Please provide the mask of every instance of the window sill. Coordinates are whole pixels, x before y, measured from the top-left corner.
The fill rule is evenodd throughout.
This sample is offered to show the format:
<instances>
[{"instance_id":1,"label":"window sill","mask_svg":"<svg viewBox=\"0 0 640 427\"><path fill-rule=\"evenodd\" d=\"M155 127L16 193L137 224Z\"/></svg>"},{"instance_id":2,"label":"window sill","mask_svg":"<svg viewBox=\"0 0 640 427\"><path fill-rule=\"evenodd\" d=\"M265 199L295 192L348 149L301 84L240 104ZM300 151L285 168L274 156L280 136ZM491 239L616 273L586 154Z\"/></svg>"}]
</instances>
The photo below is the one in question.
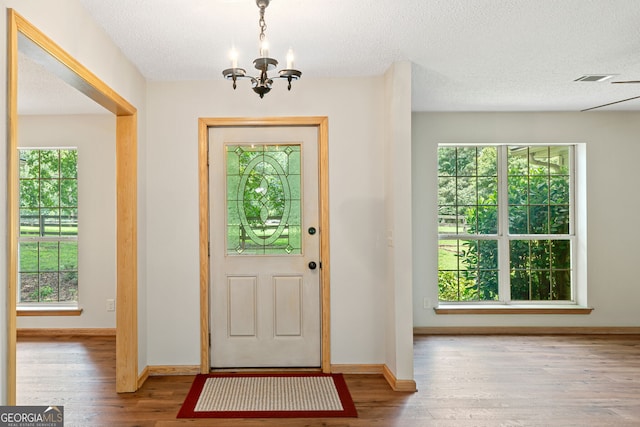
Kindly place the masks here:
<instances>
[{"instance_id":1,"label":"window sill","mask_svg":"<svg viewBox=\"0 0 640 427\"><path fill-rule=\"evenodd\" d=\"M16 312L17 316L78 316L82 314L83 309L74 307L17 307Z\"/></svg>"},{"instance_id":2,"label":"window sill","mask_svg":"<svg viewBox=\"0 0 640 427\"><path fill-rule=\"evenodd\" d=\"M573 305L548 305L542 306L520 305L491 305L483 306L461 305L441 305L434 308L435 314L448 315L452 314L475 315L516 314L520 315L537 314L587 315L593 311L593 308Z\"/></svg>"}]
</instances>

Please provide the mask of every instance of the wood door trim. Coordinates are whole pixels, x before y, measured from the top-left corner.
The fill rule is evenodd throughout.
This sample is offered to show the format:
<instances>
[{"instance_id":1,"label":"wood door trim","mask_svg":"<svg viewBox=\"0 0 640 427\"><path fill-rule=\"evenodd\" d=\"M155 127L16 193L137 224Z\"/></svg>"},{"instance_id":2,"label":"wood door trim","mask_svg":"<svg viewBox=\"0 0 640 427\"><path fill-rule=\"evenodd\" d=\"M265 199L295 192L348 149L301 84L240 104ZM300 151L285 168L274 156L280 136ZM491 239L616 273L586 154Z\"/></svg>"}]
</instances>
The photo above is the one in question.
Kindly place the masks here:
<instances>
[{"instance_id":1,"label":"wood door trim","mask_svg":"<svg viewBox=\"0 0 640 427\"><path fill-rule=\"evenodd\" d=\"M12 9L8 9L8 58L7 92L8 128L7 190L8 194L8 256L7 281L8 285L7 320L7 400L9 405L16 405L16 326L17 270L18 258L17 251L19 222L18 207L19 203L18 186L18 116L17 107L18 85L18 34L22 34L28 41L28 52L37 56L42 66L111 112L116 116L116 133L115 137L117 198L116 207L117 247L116 266L117 280L116 325L116 392L132 392L137 390L138 350L137 293L137 109L38 29Z\"/></svg>"},{"instance_id":2,"label":"wood door trim","mask_svg":"<svg viewBox=\"0 0 640 427\"><path fill-rule=\"evenodd\" d=\"M329 189L328 166L328 118L324 116L305 117L230 118L199 118L198 160L199 188L199 257L200 279L200 324L201 332L200 373L208 373L210 368L210 326L209 286L210 278L209 247L209 169L208 161L209 129L217 127L301 127L305 126L316 127L318 131L319 191L320 239L320 258L322 265L320 272L321 300L321 370L326 373L331 372L330 347L330 274L329 231Z\"/></svg>"}]
</instances>

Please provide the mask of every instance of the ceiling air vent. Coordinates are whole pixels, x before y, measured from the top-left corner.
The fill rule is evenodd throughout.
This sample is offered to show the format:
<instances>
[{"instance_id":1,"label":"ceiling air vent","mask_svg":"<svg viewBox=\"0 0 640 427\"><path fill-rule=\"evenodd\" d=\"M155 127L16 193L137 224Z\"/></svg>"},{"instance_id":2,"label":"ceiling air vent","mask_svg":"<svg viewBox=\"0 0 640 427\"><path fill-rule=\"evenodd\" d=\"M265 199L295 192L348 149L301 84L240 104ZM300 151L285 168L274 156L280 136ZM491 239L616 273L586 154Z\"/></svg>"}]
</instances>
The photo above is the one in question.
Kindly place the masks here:
<instances>
[{"instance_id":1,"label":"ceiling air vent","mask_svg":"<svg viewBox=\"0 0 640 427\"><path fill-rule=\"evenodd\" d=\"M573 81L579 82L577 81L588 82L600 82L605 81L612 78L615 75L608 75L599 74L595 75L584 75L580 77Z\"/></svg>"}]
</instances>

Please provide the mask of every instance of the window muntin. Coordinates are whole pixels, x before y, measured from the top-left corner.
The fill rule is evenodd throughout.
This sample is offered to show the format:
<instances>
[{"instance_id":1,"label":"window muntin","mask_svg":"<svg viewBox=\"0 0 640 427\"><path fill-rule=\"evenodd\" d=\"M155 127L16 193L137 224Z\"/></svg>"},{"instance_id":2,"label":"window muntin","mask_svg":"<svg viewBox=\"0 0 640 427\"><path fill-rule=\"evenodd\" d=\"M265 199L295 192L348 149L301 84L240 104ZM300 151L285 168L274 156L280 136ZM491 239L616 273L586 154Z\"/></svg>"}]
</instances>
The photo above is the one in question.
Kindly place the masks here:
<instances>
[{"instance_id":1,"label":"window muntin","mask_svg":"<svg viewBox=\"0 0 640 427\"><path fill-rule=\"evenodd\" d=\"M574 301L572 276L573 220L572 209L573 146L546 145L542 146L465 146L441 145L438 150L438 166L439 300L449 302L499 301L503 302L562 301Z\"/></svg>"},{"instance_id":2,"label":"window muntin","mask_svg":"<svg viewBox=\"0 0 640 427\"><path fill-rule=\"evenodd\" d=\"M78 206L77 149L20 149L20 211L18 285L18 304L60 303L77 304L78 292Z\"/></svg>"}]
</instances>

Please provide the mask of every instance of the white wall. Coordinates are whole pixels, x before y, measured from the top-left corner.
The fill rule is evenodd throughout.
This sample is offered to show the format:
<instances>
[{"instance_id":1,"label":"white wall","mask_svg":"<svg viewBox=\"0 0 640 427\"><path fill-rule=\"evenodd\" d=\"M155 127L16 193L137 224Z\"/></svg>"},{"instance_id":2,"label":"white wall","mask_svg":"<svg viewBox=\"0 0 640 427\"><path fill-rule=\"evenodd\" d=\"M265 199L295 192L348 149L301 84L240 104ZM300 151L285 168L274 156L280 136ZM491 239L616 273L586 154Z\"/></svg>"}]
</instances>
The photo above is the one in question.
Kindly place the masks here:
<instances>
[{"instance_id":1,"label":"white wall","mask_svg":"<svg viewBox=\"0 0 640 427\"><path fill-rule=\"evenodd\" d=\"M81 316L19 317L17 321L18 328L115 328L115 313L106 311L106 299L115 299L116 291L116 250L115 246L116 234L115 205L115 116L108 114L103 115L47 116L20 116L18 125L19 147L31 148L40 147L78 147L78 171L79 235L78 239L79 255L79 285L78 304L83 310Z\"/></svg>"},{"instance_id":2,"label":"white wall","mask_svg":"<svg viewBox=\"0 0 640 427\"><path fill-rule=\"evenodd\" d=\"M387 308L386 333L386 365L398 379L413 379L413 353L412 306L412 277L411 164L411 64L407 61L393 64L385 74L385 203L387 284L385 294Z\"/></svg>"},{"instance_id":3,"label":"white wall","mask_svg":"<svg viewBox=\"0 0 640 427\"><path fill-rule=\"evenodd\" d=\"M106 36L102 30L92 21L78 0L58 0L54 2L49 0L0 0L0 8L6 17L5 8L13 8L89 69L108 85L138 109L138 147L139 153L138 170L139 176L146 176L146 112L145 108L146 96L146 82L137 70ZM145 181L139 179L138 188L138 256L139 264L138 288L143 295L146 291L145 261L146 257L146 225L142 219L146 214L146 192ZM7 319L3 314L0 318L0 404L6 402L6 365ZM0 133L6 136L6 84L0 86ZM139 367L146 367L146 348L145 333L139 334ZM0 245L0 270L3 274L2 289L6 291L6 245ZM139 297L139 329L146 330L146 300ZM6 18L1 18L0 23L0 44L6 52ZM0 199L6 204L6 174L2 173L0 177ZM6 55L1 54L0 59L0 79L6 83ZM6 208L1 208L0 213L0 224L7 224ZM0 293L0 307L7 307L5 291ZM6 150L2 149L0 153L0 164L6 165ZM6 226L2 225L0 235L6 243Z\"/></svg>"},{"instance_id":4,"label":"white wall","mask_svg":"<svg viewBox=\"0 0 640 427\"><path fill-rule=\"evenodd\" d=\"M148 247L149 365L199 365L199 305L197 144L198 140L198 117L329 116L329 146L331 277L331 341L332 363L384 363L385 283L386 229L384 211L383 81L381 77L355 79L300 79L288 93L284 82L276 81L272 92L261 99L251 91L246 81L239 82L238 89L234 92L229 81L219 80L211 82L149 82L149 87L148 206Z\"/></svg>"},{"instance_id":5,"label":"white wall","mask_svg":"<svg viewBox=\"0 0 640 427\"><path fill-rule=\"evenodd\" d=\"M636 249L640 235L635 219L640 209L635 173L640 159L640 112L592 112L588 113L414 113L412 123L413 208L414 238L413 290L414 325L432 327L463 326L640 326L640 311L637 306L640 299L640 280L634 267L638 257ZM586 202L588 218L587 231L588 246L587 251L588 305L595 310L588 315L436 315L431 308L423 309L423 299L437 302L437 143L586 143Z\"/></svg>"}]
</instances>

